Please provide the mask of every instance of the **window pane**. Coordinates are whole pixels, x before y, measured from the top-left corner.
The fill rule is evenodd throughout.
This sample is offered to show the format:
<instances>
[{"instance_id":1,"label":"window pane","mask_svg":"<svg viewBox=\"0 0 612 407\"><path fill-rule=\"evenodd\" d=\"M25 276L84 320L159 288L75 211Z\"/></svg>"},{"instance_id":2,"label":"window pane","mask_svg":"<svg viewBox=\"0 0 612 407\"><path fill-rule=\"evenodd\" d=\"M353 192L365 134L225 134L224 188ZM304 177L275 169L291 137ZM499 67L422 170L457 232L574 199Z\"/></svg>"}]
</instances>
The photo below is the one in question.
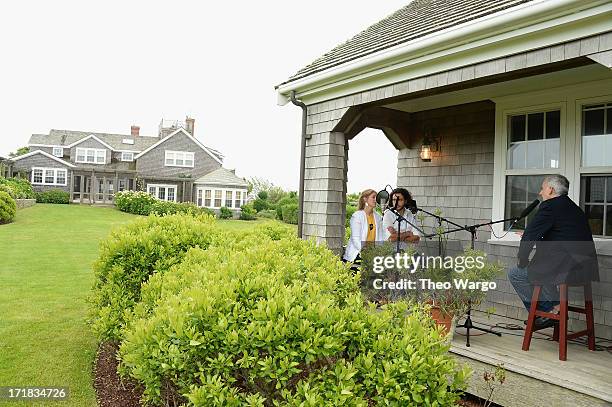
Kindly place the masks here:
<instances>
[{"instance_id":1,"label":"window pane","mask_svg":"<svg viewBox=\"0 0 612 407\"><path fill-rule=\"evenodd\" d=\"M544 140L540 141L535 141L527 143L527 162L526 167L534 169L535 168L544 168Z\"/></svg>"},{"instance_id":2,"label":"window pane","mask_svg":"<svg viewBox=\"0 0 612 407\"><path fill-rule=\"evenodd\" d=\"M33 170L33 182L36 183L42 183L43 179L43 171L40 169L37 169Z\"/></svg>"},{"instance_id":3,"label":"window pane","mask_svg":"<svg viewBox=\"0 0 612 407\"><path fill-rule=\"evenodd\" d=\"M520 115L518 116L510 116L510 136L509 138L510 142L525 141L525 115Z\"/></svg>"},{"instance_id":4,"label":"window pane","mask_svg":"<svg viewBox=\"0 0 612 407\"><path fill-rule=\"evenodd\" d=\"M603 212L604 206L602 205L585 205L585 213L587 218L593 235L603 235L603 216L604 210Z\"/></svg>"},{"instance_id":5,"label":"window pane","mask_svg":"<svg viewBox=\"0 0 612 407\"><path fill-rule=\"evenodd\" d=\"M607 126L606 133L608 134L612 134L612 105L609 105L607 111Z\"/></svg>"},{"instance_id":6,"label":"window pane","mask_svg":"<svg viewBox=\"0 0 612 407\"><path fill-rule=\"evenodd\" d=\"M545 176L528 176L527 203L531 203L534 200L539 198L539 193L541 189L542 183Z\"/></svg>"},{"instance_id":7,"label":"window pane","mask_svg":"<svg viewBox=\"0 0 612 407\"><path fill-rule=\"evenodd\" d=\"M149 186L148 188L149 194L155 197L156 195L155 191L155 187L153 186Z\"/></svg>"},{"instance_id":8,"label":"window pane","mask_svg":"<svg viewBox=\"0 0 612 407\"><path fill-rule=\"evenodd\" d=\"M523 176L509 176L507 186L510 192L505 195L510 196L511 201L518 201L525 202L527 199L527 177Z\"/></svg>"},{"instance_id":9,"label":"window pane","mask_svg":"<svg viewBox=\"0 0 612 407\"><path fill-rule=\"evenodd\" d=\"M560 139L559 138L555 139L545 140L544 150L545 148L544 155L544 168L559 168L560 144Z\"/></svg>"},{"instance_id":10,"label":"window pane","mask_svg":"<svg viewBox=\"0 0 612 407\"><path fill-rule=\"evenodd\" d=\"M544 125L544 113L536 113L528 115L528 140L538 140L543 139Z\"/></svg>"},{"instance_id":11,"label":"window pane","mask_svg":"<svg viewBox=\"0 0 612 407\"><path fill-rule=\"evenodd\" d=\"M546 112L546 139L556 138L560 138L560 111L556 111Z\"/></svg>"},{"instance_id":12,"label":"window pane","mask_svg":"<svg viewBox=\"0 0 612 407\"><path fill-rule=\"evenodd\" d=\"M225 204L226 207L231 208L232 206L232 191L226 191L226 195Z\"/></svg>"},{"instance_id":13,"label":"window pane","mask_svg":"<svg viewBox=\"0 0 612 407\"><path fill-rule=\"evenodd\" d=\"M612 155L610 154L606 154L606 149L608 144L612 149L612 140L610 136L604 135L597 136L582 137L582 165L587 167L592 166L603 166L607 164L606 155Z\"/></svg>"},{"instance_id":14,"label":"window pane","mask_svg":"<svg viewBox=\"0 0 612 407\"><path fill-rule=\"evenodd\" d=\"M183 165L183 161L182 158L176 158L175 163L177 165Z\"/></svg>"},{"instance_id":15,"label":"window pane","mask_svg":"<svg viewBox=\"0 0 612 407\"><path fill-rule=\"evenodd\" d=\"M158 187L158 198L161 200L165 200L166 198L166 188L164 187Z\"/></svg>"},{"instance_id":16,"label":"window pane","mask_svg":"<svg viewBox=\"0 0 612 407\"><path fill-rule=\"evenodd\" d=\"M543 178L547 175L530 175L526 176L507 176L506 185L505 219L519 216L524 209L536 199L538 199L538 195L540 191ZM518 229L524 229L526 221L522 220L513 228ZM526 224L528 224L538 210L534 210L527 218ZM506 223L505 228L510 227L509 223Z\"/></svg>"},{"instance_id":17,"label":"window pane","mask_svg":"<svg viewBox=\"0 0 612 407\"><path fill-rule=\"evenodd\" d=\"M585 177L585 199L584 197L586 203L603 203L604 201L605 187L606 179L603 177Z\"/></svg>"},{"instance_id":18,"label":"window pane","mask_svg":"<svg viewBox=\"0 0 612 407\"><path fill-rule=\"evenodd\" d=\"M64 170L57 170L56 169L57 173L56 183L62 185L66 183L66 171Z\"/></svg>"},{"instance_id":19,"label":"window pane","mask_svg":"<svg viewBox=\"0 0 612 407\"><path fill-rule=\"evenodd\" d=\"M604 134L604 109L597 109L597 110L584 111L584 135L588 136L591 135L599 135Z\"/></svg>"},{"instance_id":20,"label":"window pane","mask_svg":"<svg viewBox=\"0 0 612 407\"><path fill-rule=\"evenodd\" d=\"M167 200L170 201L175 201L175 187L168 187L167 192L168 197Z\"/></svg>"},{"instance_id":21,"label":"window pane","mask_svg":"<svg viewBox=\"0 0 612 407\"><path fill-rule=\"evenodd\" d=\"M605 232L605 236L612 236L612 206L607 206L606 223Z\"/></svg>"},{"instance_id":22,"label":"window pane","mask_svg":"<svg viewBox=\"0 0 612 407\"><path fill-rule=\"evenodd\" d=\"M607 201L608 203L612 203L612 176L607 178Z\"/></svg>"},{"instance_id":23,"label":"window pane","mask_svg":"<svg viewBox=\"0 0 612 407\"><path fill-rule=\"evenodd\" d=\"M508 169L524 169L526 165L526 146L527 148L526 142L518 142L520 143L515 143L511 145L508 151Z\"/></svg>"},{"instance_id":24,"label":"window pane","mask_svg":"<svg viewBox=\"0 0 612 407\"><path fill-rule=\"evenodd\" d=\"M45 183L48 184L53 184L54 182L54 170L45 170Z\"/></svg>"}]
</instances>

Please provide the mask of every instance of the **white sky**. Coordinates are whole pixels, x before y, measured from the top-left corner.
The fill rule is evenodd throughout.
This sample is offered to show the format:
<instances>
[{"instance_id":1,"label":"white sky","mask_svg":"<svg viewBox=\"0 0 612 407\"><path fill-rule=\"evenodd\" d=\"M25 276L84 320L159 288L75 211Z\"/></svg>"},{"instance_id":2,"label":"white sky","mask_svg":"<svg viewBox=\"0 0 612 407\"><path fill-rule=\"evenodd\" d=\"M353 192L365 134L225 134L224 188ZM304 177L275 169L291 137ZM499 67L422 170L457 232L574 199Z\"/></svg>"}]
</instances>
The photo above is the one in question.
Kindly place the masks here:
<instances>
[{"instance_id":1,"label":"white sky","mask_svg":"<svg viewBox=\"0 0 612 407\"><path fill-rule=\"evenodd\" d=\"M298 190L301 109L293 105L277 106L274 87L316 58L409 2L405 0L368 1L364 0L229 2L178 1L166 2L144 1L113 1L95 2L59 1L21 1L3 5L0 15L0 109L2 120L0 155L4 156L27 143L31 133L47 133L51 128L103 132L129 133L130 124L141 125L141 134L156 134L160 119L184 119L185 114L195 118L196 138L226 154L225 167L236 168L238 176L265 178L285 188ZM377 189L396 182L396 151L380 132L367 129L350 144L348 192L355 192L370 187Z\"/></svg>"}]
</instances>

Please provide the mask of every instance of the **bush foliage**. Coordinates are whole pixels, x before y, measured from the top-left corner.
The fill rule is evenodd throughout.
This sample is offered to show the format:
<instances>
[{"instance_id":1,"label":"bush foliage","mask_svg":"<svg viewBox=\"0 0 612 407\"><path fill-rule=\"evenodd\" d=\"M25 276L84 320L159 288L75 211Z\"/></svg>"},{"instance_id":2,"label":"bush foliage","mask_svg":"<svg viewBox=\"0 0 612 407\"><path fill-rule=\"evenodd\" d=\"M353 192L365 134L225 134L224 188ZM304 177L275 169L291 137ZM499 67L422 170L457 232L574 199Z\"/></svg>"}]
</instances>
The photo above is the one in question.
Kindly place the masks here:
<instances>
[{"instance_id":1,"label":"bush foliage","mask_svg":"<svg viewBox=\"0 0 612 407\"><path fill-rule=\"evenodd\" d=\"M13 193L16 199L31 199L35 198L34 192L30 183L30 182L25 179L19 178L6 178L0 177L0 185L4 185L7 186L13 190Z\"/></svg>"},{"instance_id":2,"label":"bush foliage","mask_svg":"<svg viewBox=\"0 0 612 407\"><path fill-rule=\"evenodd\" d=\"M16 203L14 199L6 192L0 190L0 224L8 223L12 221L15 217L17 208L16 207Z\"/></svg>"},{"instance_id":3,"label":"bush foliage","mask_svg":"<svg viewBox=\"0 0 612 407\"><path fill-rule=\"evenodd\" d=\"M256 218L256 212L251 203L250 203L243 205L241 208L240 219L243 220L255 220Z\"/></svg>"},{"instance_id":4,"label":"bush foliage","mask_svg":"<svg viewBox=\"0 0 612 407\"><path fill-rule=\"evenodd\" d=\"M169 201L163 201L155 198L143 191L121 191L115 194L115 204L119 210L126 212L145 216L153 213L161 216L181 213L195 215L208 215L215 216L214 210L199 207L192 203L184 202L180 203Z\"/></svg>"},{"instance_id":5,"label":"bush foliage","mask_svg":"<svg viewBox=\"0 0 612 407\"><path fill-rule=\"evenodd\" d=\"M372 306L365 307L358 285L358 281L330 250L288 235L276 240L261 230L223 245L212 244L207 250L192 249L183 262L171 268L170 272L154 274L142 288L142 298L125 329L119 353L121 374L132 376L144 385L146 401L159 405L167 404L174 398L194 406L283 406L453 405L465 385L467 371L458 369L441 332L421 309L402 303L392 304L378 311Z\"/></svg>"},{"instance_id":6,"label":"bush foliage","mask_svg":"<svg viewBox=\"0 0 612 407\"><path fill-rule=\"evenodd\" d=\"M233 212L228 208L224 206L220 208L219 218L222 219L231 219L233 216Z\"/></svg>"},{"instance_id":7,"label":"bush foliage","mask_svg":"<svg viewBox=\"0 0 612 407\"><path fill-rule=\"evenodd\" d=\"M297 224L298 222L298 204L296 203L289 203L291 204L287 204L282 207L282 218L283 222L291 224Z\"/></svg>"},{"instance_id":8,"label":"bush foliage","mask_svg":"<svg viewBox=\"0 0 612 407\"><path fill-rule=\"evenodd\" d=\"M15 199L16 197L15 191L9 185L5 184L0 184L0 192L4 192L8 194L11 198Z\"/></svg>"},{"instance_id":9,"label":"bush foliage","mask_svg":"<svg viewBox=\"0 0 612 407\"><path fill-rule=\"evenodd\" d=\"M36 202L41 203L64 204L69 204L70 200L70 193L60 189L52 189L47 191L39 192L35 192Z\"/></svg>"}]
</instances>

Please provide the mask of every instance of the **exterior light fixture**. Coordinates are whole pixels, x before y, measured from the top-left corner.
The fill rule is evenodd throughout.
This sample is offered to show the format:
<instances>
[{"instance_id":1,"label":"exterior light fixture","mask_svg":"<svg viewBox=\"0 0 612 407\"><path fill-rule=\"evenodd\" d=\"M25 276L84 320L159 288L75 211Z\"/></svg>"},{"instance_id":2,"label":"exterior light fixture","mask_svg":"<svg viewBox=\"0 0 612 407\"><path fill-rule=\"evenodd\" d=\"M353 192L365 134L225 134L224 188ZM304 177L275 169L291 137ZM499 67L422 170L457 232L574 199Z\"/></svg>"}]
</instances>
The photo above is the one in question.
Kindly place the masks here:
<instances>
[{"instance_id":1,"label":"exterior light fixture","mask_svg":"<svg viewBox=\"0 0 612 407\"><path fill-rule=\"evenodd\" d=\"M430 137L429 132L426 132L421 146L420 153L420 157L423 162L431 162L432 156L432 152L438 151L439 147L438 142L434 139Z\"/></svg>"}]
</instances>

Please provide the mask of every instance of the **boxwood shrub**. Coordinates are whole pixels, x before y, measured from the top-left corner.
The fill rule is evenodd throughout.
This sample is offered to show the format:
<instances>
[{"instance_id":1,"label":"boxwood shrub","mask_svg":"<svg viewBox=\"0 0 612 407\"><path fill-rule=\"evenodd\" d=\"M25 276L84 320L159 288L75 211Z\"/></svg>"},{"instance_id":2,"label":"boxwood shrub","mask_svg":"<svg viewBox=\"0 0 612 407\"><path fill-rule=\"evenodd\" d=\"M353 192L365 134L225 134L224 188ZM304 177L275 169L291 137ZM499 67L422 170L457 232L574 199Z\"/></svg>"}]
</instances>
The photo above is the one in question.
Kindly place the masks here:
<instances>
[{"instance_id":1,"label":"boxwood shrub","mask_svg":"<svg viewBox=\"0 0 612 407\"><path fill-rule=\"evenodd\" d=\"M90 301L92 305L91 322L94 330L101 338L116 339L120 329L134 304L140 300L140 286L154 273L163 273L171 266L180 262L187 250L193 247L207 248L214 240L221 237L222 233L215 225L215 219L207 215L195 216L181 214L159 217L155 215L139 219L113 231L107 239L101 243L99 257L94 264L95 283Z\"/></svg>"},{"instance_id":2,"label":"boxwood shrub","mask_svg":"<svg viewBox=\"0 0 612 407\"><path fill-rule=\"evenodd\" d=\"M0 190L0 224L8 223L12 221L15 217L17 208L16 207L16 203L14 199L6 192Z\"/></svg>"},{"instance_id":3,"label":"boxwood shrub","mask_svg":"<svg viewBox=\"0 0 612 407\"><path fill-rule=\"evenodd\" d=\"M59 189L52 189L47 191L39 192L35 192L36 202L41 203L64 204L69 204L70 198L70 193Z\"/></svg>"},{"instance_id":4,"label":"boxwood shrub","mask_svg":"<svg viewBox=\"0 0 612 407\"><path fill-rule=\"evenodd\" d=\"M138 380L144 387L145 401L157 405L169 405L174 402L197 406L361 406L454 405L465 387L468 373L448 353L449 346L442 333L421 308L402 302L388 305L379 310L372 306L365 306L358 286L359 276L354 276L330 250L288 235L275 240L271 234L261 230L224 244L212 245L206 250L191 249L181 264L174 265L170 272L154 274L142 287L142 300L125 326L119 353L121 374Z\"/></svg>"}]
</instances>

